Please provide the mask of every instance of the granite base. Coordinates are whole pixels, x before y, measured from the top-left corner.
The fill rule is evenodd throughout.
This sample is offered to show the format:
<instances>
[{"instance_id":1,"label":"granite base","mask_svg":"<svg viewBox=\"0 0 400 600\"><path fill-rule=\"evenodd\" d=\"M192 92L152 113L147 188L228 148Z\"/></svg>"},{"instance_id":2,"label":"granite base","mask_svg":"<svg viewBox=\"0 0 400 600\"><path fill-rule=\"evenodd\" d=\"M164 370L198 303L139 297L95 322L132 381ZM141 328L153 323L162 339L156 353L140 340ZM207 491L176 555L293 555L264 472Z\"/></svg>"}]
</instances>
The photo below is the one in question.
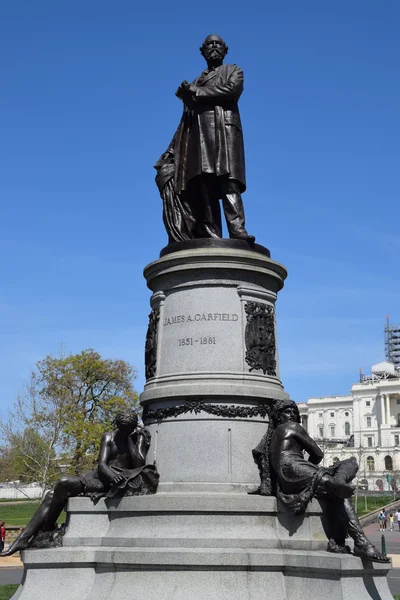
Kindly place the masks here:
<instances>
[{"instance_id":1,"label":"granite base","mask_svg":"<svg viewBox=\"0 0 400 600\"><path fill-rule=\"evenodd\" d=\"M321 506L314 501L302 517L295 517L289 512L277 512L276 499L237 493L175 493L170 491L152 496L100 501L96 506L87 497L69 500L68 513L68 529L61 548L45 550L28 550L23 553L25 570L23 582L12 600L140 600L144 597L149 600L205 600L259 600L264 597L279 600L301 600L305 598L339 600L393 600L385 579L390 566L374 563L349 555L332 555L325 551L327 541L321 523Z\"/></svg>"}]
</instances>

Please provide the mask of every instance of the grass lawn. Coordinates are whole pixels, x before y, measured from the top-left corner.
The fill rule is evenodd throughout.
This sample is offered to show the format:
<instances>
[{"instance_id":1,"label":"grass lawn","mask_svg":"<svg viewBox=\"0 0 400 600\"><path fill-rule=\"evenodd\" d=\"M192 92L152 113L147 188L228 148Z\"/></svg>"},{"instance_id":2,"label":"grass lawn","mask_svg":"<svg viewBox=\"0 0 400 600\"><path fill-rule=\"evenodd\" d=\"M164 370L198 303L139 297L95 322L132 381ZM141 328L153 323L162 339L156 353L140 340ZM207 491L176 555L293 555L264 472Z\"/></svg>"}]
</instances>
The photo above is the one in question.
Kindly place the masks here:
<instances>
[{"instance_id":1,"label":"grass lawn","mask_svg":"<svg viewBox=\"0 0 400 600\"><path fill-rule=\"evenodd\" d=\"M393 495L382 496L372 497L367 496L367 497L359 495L357 499L357 504L356 508L358 516L364 515L370 512L381 508L384 506L393 502ZM353 497L353 503L355 506L355 497Z\"/></svg>"},{"instance_id":2,"label":"grass lawn","mask_svg":"<svg viewBox=\"0 0 400 600\"><path fill-rule=\"evenodd\" d=\"M13 585L9 584L11 585L1 585L0 588L0 600L9 600L16 591L19 586L17 585Z\"/></svg>"},{"instance_id":3,"label":"grass lawn","mask_svg":"<svg viewBox=\"0 0 400 600\"><path fill-rule=\"evenodd\" d=\"M39 501L28 501L26 502L13 504L11 503L3 503L0 507L0 520L6 522L6 527L17 526L25 526L29 521L39 506ZM65 522L66 518L65 512L62 512L58 520L58 524Z\"/></svg>"},{"instance_id":4,"label":"grass lawn","mask_svg":"<svg viewBox=\"0 0 400 600\"><path fill-rule=\"evenodd\" d=\"M28 498L22 498L17 500L11 499L0 499L0 503L6 503L23 502L32 502L32 499Z\"/></svg>"},{"instance_id":5,"label":"grass lawn","mask_svg":"<svg viewBox=\"0 0 400 600\"><path fill-rule=\"evenodd\" d=\"M31 501L29 502L24 502L20 504L2 503L0 507L0 520L5 521L6 526L22 526L26 525L38 507L40 502L36 501Z\"/></svg>"}]
</instances>

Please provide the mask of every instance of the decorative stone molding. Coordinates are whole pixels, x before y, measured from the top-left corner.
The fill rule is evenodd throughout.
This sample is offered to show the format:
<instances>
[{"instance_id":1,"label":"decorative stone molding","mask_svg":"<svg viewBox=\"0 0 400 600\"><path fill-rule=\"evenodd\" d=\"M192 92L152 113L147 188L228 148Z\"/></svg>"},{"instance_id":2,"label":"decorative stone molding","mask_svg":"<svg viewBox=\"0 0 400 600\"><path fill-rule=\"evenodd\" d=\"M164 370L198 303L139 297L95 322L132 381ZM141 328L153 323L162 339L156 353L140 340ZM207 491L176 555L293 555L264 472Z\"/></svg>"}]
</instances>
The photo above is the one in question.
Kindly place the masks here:
<instances>
[{"instance_id":1,"label":"decorative stone molding","mask_svg":"<svg viewBox=\"0 0 400 600\"><path fill-rule=\"evenodd\" d=\"M269 404L262 403L257 406L245 407L232 405L228 406L206 403L201 400L187 400L184 404L168 407L155 409L151 409L146 406L144 408L142 418L144 423L151 421L161 421L165 419L173 417L175 418L182 414L191 413L198 414L202 411L212 415L227 418L240 418L269 417L271 408ZM269 400L273 403L273 398Z\"/></svg>"},{"instance_id":2,"label":"decorative stone molding","mask_svg":"<svg viewBox=\"0 0 400 600\"><path fill-rule=\"evenodd\" d=\"M158 307L153 309L149 315L149 321L145 345L145 373L146 381L156 375L157 357L157 342L158 326L160 315L160 308Z\"/></svg>"}]
</instances>

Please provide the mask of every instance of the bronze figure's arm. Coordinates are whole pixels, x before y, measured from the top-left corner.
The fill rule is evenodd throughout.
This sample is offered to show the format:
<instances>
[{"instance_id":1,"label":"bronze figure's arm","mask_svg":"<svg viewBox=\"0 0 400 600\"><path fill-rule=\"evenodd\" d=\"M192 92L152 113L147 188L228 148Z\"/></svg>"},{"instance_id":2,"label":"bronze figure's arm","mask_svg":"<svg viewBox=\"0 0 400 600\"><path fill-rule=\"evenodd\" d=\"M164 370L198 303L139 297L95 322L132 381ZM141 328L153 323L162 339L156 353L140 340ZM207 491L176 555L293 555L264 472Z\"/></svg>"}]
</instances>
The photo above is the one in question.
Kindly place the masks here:
<instances>
[{"instance_id":1,"label":"bronze figure's arm","mask_svg":"<svg viewBox=\"0 0 400 600\"><path fill-rule=\"evenodd\" d=\"M138 429L129 436L127 440L129 453L132 463L132 468L137 468L141 466L145 465L146 451L145 442L142 430ZM136 436L136 442L133 440Z\"/></svg>"},{"instance_id":2,"label":"bronze figure's arm","mask_svg":"<svg viewBox=\"0 0 400 600\"><path fill-rule=\"evenodd\" d=\"M98 469L99 473L107 480L113 483L117 475L108 467L108 465L110 458L110 447L112 440L112 433L105 433L102 435L100 449L98 460Z\"/></svg>"},{"instance_id":3,"label":"bronze figure's arm","mask_svg":"<svg viewBox=\"0 0 400 600\"><path fill-rule=\"evenodd\" d=\"M303 448L309 455L309 462L318 465L322 460L324 455L321 449L313 439L312 439L301 424L297 424L296 431L296 436L298 440Z\"/></svg>"},{"instance_id":4,"label":"bronze figure's arm","mask_svg":"<svg viewBox=\"0 0 400 600\"><path fill-rule=\"evenodd\" d=\"M191 85L189 89L194 93L195 101L200 104L208 104L213 103L218 104L219 101L238 100L243 91L243 81L244 79L243 72L240 68L236 67L227 80L216 85L200 86Z\"/></svg>"}]
</instances>

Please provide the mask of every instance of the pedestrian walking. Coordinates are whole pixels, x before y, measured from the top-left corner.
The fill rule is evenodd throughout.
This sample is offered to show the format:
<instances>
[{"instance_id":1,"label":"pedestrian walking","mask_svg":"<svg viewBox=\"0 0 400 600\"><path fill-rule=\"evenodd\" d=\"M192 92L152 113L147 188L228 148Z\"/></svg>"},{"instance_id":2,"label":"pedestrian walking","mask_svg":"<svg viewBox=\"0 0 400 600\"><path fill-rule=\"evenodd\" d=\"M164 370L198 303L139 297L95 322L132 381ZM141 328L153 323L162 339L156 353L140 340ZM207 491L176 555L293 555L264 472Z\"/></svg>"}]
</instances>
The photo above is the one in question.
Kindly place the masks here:
<instances>
[{"instance_id":1,"label":"pedestrian walking","mask_svg":"<svg viewBox=\"0 0 400 600\"><path fill-rule=\"evenodd\" d=\"M5 523L4 521L0 521L0 543L1 551L3 551L5 544L6 531L5 527Z\"/></svg>"},{"instance_id":2,"label":"pedestrian walking","mask_svg":"<svg viewBox=\"0 0 400 600\"><path fill-rule=\"evenodd\" d=\"M399 532L400 530L400 510L398 509L397 508L396 515L396 519L398 524Z\"/></svg>"},{"instance_id":3,"label":"pedestrian walking","mask_svg":"<svg viewBox=\"0 0 400 600\"><path fill-rule=\"evenodd\" d=\"M385 516L383 511L382 509L379 513L378 518L379 527L379 531L383 531L384 529L384 524Z\"/></svg>"},{"instance_id":4,"label":"pedestrian walking","mask_svg":"<svg viewBox=\"0 0 400 600\"><path fill-rule=\"evenodd\" d=\"M390 531L394 531L394 517L393 513L390 513L389 515Z\"/></svg>"}]
</instances>

